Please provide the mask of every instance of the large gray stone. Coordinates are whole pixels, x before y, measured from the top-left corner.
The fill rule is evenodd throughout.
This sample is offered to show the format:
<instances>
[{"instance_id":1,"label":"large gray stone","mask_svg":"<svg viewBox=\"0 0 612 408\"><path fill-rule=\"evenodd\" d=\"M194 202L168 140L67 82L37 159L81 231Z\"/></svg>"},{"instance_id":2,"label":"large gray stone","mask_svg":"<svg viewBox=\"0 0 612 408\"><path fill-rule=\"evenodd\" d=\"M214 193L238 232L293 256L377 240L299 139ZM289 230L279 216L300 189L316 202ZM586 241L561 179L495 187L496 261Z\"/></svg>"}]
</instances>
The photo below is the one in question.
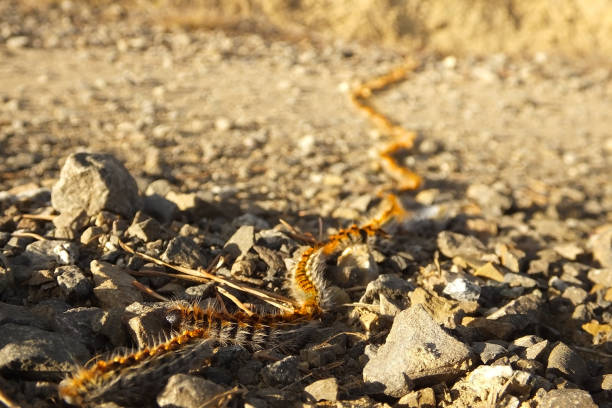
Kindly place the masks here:
<instances>
[{"instance_id":1,"label":"large gray stone","mask_svg":"<svg viewBox=\"0 0 612 408\"><path fill-rule=\"evenodd\" d=\"M72 336L47 331L36 327L7 323L0 327L1 336L0 337L0 371L9 372L15 375L26 375L41 380L61 380L61 372L70 370L74 361L84 361L89 357L89 353L83 344Z\"/></svg>"},{"instance_id":2,"label":"large gray stone","mask_svg":"<svg viewBox=\"0 0 612 408\"><path fill-rule=\"evenodd\" d=\"M87 153L76 153L68 157L61 171L59 181L53 186L51 198L53 207L61 213L77 213L84 210L88 215L94 215L104 210L130 217L143 204L138 192L138 188L135 181L121 162L109 154Z\"/></svg>"},{"instance_id":3,"label":"large gray stone","mask_svg":"<svg viewBox=\"0 0 612 408\"><path fill-rule=\"evenodd\" d=\"M363 377L365 382L370 384L372 392L382 392L393 397L401 397L410 391L415 385L424 386L452 379L461 374L471 363L471 350L464 344L445 332L426 311L421 305L415 305L397 315L385 343L373 354L363 370Z\"/></svg>"}]
</instances>

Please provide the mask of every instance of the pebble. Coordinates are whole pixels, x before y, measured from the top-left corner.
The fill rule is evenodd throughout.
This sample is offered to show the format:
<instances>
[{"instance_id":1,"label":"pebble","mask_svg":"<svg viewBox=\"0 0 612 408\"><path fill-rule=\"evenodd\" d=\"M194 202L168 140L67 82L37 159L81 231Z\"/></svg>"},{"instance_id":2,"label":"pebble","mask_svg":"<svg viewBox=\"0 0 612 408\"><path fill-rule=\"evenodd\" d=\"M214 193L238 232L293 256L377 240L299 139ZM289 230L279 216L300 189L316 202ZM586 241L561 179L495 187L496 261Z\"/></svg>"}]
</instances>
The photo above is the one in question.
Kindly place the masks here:
<instances>
[{"instance_id":1,"label":"pebble","mask_svg":"<svg viewBox=\"0 0 612 408\"><path fill-rule=\"evenodd\" d=\"M414 391L407 394L400 398L395 406L398 408L433 408L437 406L436 402L435 391L431 388L425 388L423 389Z\"/></svg>"},{"instance_id":2,"label":"pebble","mask_svg":"<svg viewBox=\"0 0 612 408\"><path fill-rule=\"evenodd\" d=\"M594 259L598 261L602 267L612 269L612 224L608 224L603 227L600 227L598 232L593 235L589 238L588 244L592 250Z\"/></svg>"},{"instance_id":3,"label":"pebble","mask_svg":"<svg viewBox=\"0 0 612 408\"><path fill-rule=\"evenodd\" d=\"M349 287L363 285L373 281L379 276L379 268L371 253L368 245L362 244L348 246L340 255L337 260L337 268L332 277L333 281L343 287Z\"/></svg>"},{"instance_id":4,"label":"pebble","mask_svg":"<svg viewBox=\"0 0 612 408\"><path fill-rule=\"evenodd\" d=\"M184 374L176 374L169 378L165 388L157 397L157 404L162 408L200 408L216 396L226 391L224 387L203 378Z\"/></svg>"},{"instance_id":5,"label":"pebble","mask_svg":"<svg viewBox=\"0 0 612 408\"><path fill-rule=\"evenodd\" d=\"M513 202L512 198L505 195L495 190L488 185L480 184L471 184L466 191L466 196L474 200L484 209L486 213L495 216L499 216L503 214L512 207Z\"/></svg>"},{"instance_id":6,"label":"pebble","mask_svg":"<svg viewBox=\"0 0 612 408\"><path fill-rule=\"evenodd\" d=\"M594 402L590 394L586 391L575 389L555 389L547 392L540 400L537 407L546 408L597 408L597 406Z\"/></svg>"},{"instance_id":7,"label":"pebble","mask_svg":"<svg viewBox=\"0 0 612 408\"><path fill-rule=\"evenodd\" d=\"M262 370L262 377L266 383L288 385L298 380L300 376L298 369L299 361L298 357L294 356L288 356L276 362L266 365Z\"/></svg>"},{"instance_id":8,"label":"pebble","mask_svg":"<svg viewBox=\"0 0 612 408\"><path fill-rule=\"evenodd\" d=\"M27 246L23 254L29 260L29 265L33 270L50 269L58 265L66 265L74 262L78 256L78 247L74 243L67 241L45 240L40 240L32 243Z\"/></svg>"},{"instance_id":9,"label":"pebble","mask_svg":"<svg viewBox=\"0 0 612 408\"><path fill-rule=\"evenodd\" d=\"M460 277L455 279L451 282L446 285L443 291L443 293L458 301L478 301L481 292L481 288L474 283L464 278Z\"/></svg>"},{"instance_id":10,"label":"pebble","mask_svg":"<svg viewBox=\"0 0 612 408\"><path fill-rule=\"evenodd\" d=\"M73 240L77 236L79 231L86 227L89 219L85 211L77 211L70 213L62 213L52 219L55 227L54 236L57 238Z\"/></svg>"},{"instance_id":11,"label":"pebble","mask_svg":"<svg viewBox=\"0 0 612 408\"><path fill-rule=\"evenodd\" d=\"M422 306L417 305L401 312L395 318L391 330L384 344L377 351L372 354L363 371L364 382L369 383L373 388L390 396L399 398L409 392L415 385L420 386L437 383L455 378L468 368L471 362L471 350L464 344L448 334L438 325Z\"/></svg>"},{"instance_id":12,"label":"pebble","mask_svg":"<svg viewBox=\"0 0 612 408\"><path fill-rule=\"evenodd\" d=\"M360 303L372 303L376 300L378 300L381 294L390 299L404 298L410 291L414 290L414 285L394 274L381 274L378 278L367 285L364 295L360 299Z\"/></svg>"},{"instance_id":13,"label":"pebble","mask_svg":"<svg viewBox=\"0 0 612 408\"><path fill-rule=\"evenodd\" d=\"M500 270L500 269L490 262L487 262L486 264L479 268L472 272L472 275L485 278L499 282L504 282L505 278L504 274Z\"/></svg>"},{"instance_id":14,"label":"pebble","mask_svg":"<svg viewBox=\"0 0 612 408\"><path fill-rule=\"evenodd\" d=\"M584 303L588 296L588 293L583 289L579 287L573 286L569 286L562 292L562 297L569 300L573 305L579 305Z\"/></svg>"},{"instance_id":15,"label":"pebble","mask_svg":"<svg viewBox=\"0 0 612 408\"><path fill-rule=\"evenodd\" d=\"M499 244L495 246L495 252L500 258L502 265L509 269L511 271L516 273L520 272L523 265L526 254L522 251L518 249L510 247L504 244Z\"/></svg>"},{"instance_id":16,"label":"pebble","mask_svg":"<svg viewBox=\"0 0 612 408\"><path fill-rule=\"evenodd\" d=\"M192 268L205 267L207 266L207 259L201 252L198 245L189 237L179 236L171 239L161 257L163 261L176 265Z\"/></svg>"},{"instance_id":17,"label":"pebble","mask_svg":"<svg viewBox=\"0 0 612 408\"><path fill-rule=\"evenodd\" d=\"M62 213L76 214L82 211L89 215L95 215L101 211L106 210L130 218L142 204L136 183L123 164L111 155L106 154L76 153L68 157L61 171L59 181L52 187L51 201L54 209Z\"/></svg>"},{"instance_id":18,"label":"pebble","mask_svg":"<svg viewBox=\"0 0 612 408\"><path fill-rule=\"evenodd\" d=\"M249 250L253 247L254 243L254 227L250 225L243 225L236 231L224 245L224 250L229 253L232 257L237 258L239 255L248 253Z\"/></svg>"},{"instance_id":19,"label":"pebble","mask_svg":"<svg viewBox=\"0 0 612 408\"><path fill-rule=\"evenodd\" d=\"M477 238L448 231L443 231L438 234L437 240L437 244L442 254L449 258L458 257L474 257L479 258L487 253L487 251L483 244Z\"/></svg>"},{"instance_id":20,"label":"pebble","mask_svg":"<svg viewBox=\"0 0 612 408\"><path fill-rule=\"evenodd\" d=\"M604 269L591 269L587 274L587 278L592 282L609 288L612 287L612 268L608 268Z\"/></svg>"},{"instance_id":21,"label":"pebble","mask_svg":"<svg viewBox=\"0 0 612 408\"><path fill-rule=\"evenodd\" d=\"M10 49L19 49L27 47L30 43L30 38L26 36L15 36L6 40L6 47Z\"/></svg>"},{"instance_id":22,"label":"pebble","mask_svg":"<svg viewBox=\"0 0 612 408\"><path fill-rule=\"evenodd\" d=\"M168 308L168 304L161 302L155 303L150 305L138 302L134 302L125 308L122 320L127 322L128 331L130 335L139 348L143 347L150 344L154 344L157 340L163 336L164 332L168 327L166 317Z\"/></svg>"},{"instance_id":23,"label":"pebble","mask_svg":"<svg viewBox=\"0 0 612 408\"><path fill-rule=\"evenodd\" d=\"M315 401L327 400L328 401L336 401L338 397L338 383L336 378L332 377L330 378L322 379L314 382L311 384L305 387L304 391Z\"/></svg>"},{"instance_id":24,"label":"pebble","mask_svg":"<svg viewBox=\"0 0 612 408\"><path fill-rule=\"evenodd\" d=\"M93 277L95 285L93 291L100 304L105 310L114 309L123 309L132 303L142 301L142 293L135 288L132 283L135 279L122 268L105 262L95 260L91 262L90 267Z\"/></svg>"},{"instance_id":25,"label":"pebble","mask_svg":"<svg viewBox=\"0 0 612 408\"><path fill-rule=\"evenodd\" d=\"M92 283L76 265L71 265L67 266L63 266L56 268L53 274L56 278L59 287L68 301L79 301L87 299L92 290Z\"/></svg>"},{"instance_id":26,"label":"pebble","mask_svg":"<svg viewBox=\"0 0 612 408\"><path fill-rule=\"evenodd\" d=\"M585 251L575 243L568 243L566 244L562 244L554 246L553 249L560 255L566 259L570 260L574 260L581 254Z\"/></svg>"},{"instance_id":27,"label":"pebble","mask_svg":"<svg viewBox=\"0 0 612 408\"><path fill-rule=\"evenodd\" d=\"M173 220L178 212L178 206L173 202L158 194L149 194L144 197L143 202L143 209L146 213L151 215L163 223L168 223Z\"/></svg>"},{"instance_id":28,"label":"pebble","mask_svg":"<svg viewBox=\"0 0 612 408\"><path fill-rule=\"evenodd\" d=\"M579 385L584 384L590 379L586 364L582 357L565 344L563 342L559 342L553 346L548 358L547 373L558 374Z\"/></svg>"},{"instance_id":29,"label":"pebble","mask_svg":"<svg viewBox=\"0 0 612 408\"><path fill-rule=\"evenodd\" d=\"M542 294L539 290L534 290L532 293L521 296L516 299L511 301L496 311L487 316L487 320L495 320L506 323L510 323L516 330L523 330L530 324L537 322L540 309L544 301Z\"/></svg>"},{"instance_id":30,"label":"pebble","mask_svg":"<svg viewBox=\"0 0 612 408\"><path fill-rule=\"evenodd\" d=\"M493 342L477 342L472 345L472 347L476 353L478 353L483 363L487 364L493 361L506 354L508 351L503 345Z\"/></svg>"},{"instance_id":31,"label":"pebble","mask_svg":"<svg viewBox=\"0 0 612 408\"><path fill-rule=\"evenodd\" d=\"M127 236L132 237L138 238L145 242L149 242L157 240L161 235L161 225L155 219L147 217L143 213L139 211L135 215L131 225L126 232Z\"/></svg>"}]
</instances>

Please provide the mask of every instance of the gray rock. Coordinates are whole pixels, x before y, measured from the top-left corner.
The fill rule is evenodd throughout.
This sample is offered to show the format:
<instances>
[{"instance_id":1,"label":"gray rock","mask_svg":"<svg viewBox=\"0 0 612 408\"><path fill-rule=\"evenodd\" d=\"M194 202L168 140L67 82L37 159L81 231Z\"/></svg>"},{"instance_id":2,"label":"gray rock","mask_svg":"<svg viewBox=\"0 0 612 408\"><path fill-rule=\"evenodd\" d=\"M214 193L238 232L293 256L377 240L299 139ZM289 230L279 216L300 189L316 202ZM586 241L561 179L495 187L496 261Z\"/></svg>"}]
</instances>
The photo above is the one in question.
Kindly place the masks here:
<instances>
[{"instance_id":1,"label":"gray rock","mask_svg":"<svg viewBox=\"0 0 612 408\"><path fill-rule=\"evenodd\" d=\"M66 265L74 263L78 257L78 248L74 243L67 241L45 240L40 240L29 244L23 254L23 256L28 257L29 265L33 270L50 269L57 265Z\"/></svg>"},{"instance_id":2,"label":"gray rock","mask_svg":"<svg viewBox=\"0 0 612 408\"><path fill-rule=\"evenodd\" d=\"M43 319L42 319L26 307L0 302L0 326L9 323L25 326L33 326L43 330L50 330L50 325Z\"/></svg>"},{"instance_id":3,"label":"gray rock","mask_svg":"<svg viewBox=\"0 0 612 408\"><path fill-rule=\"evenodd\" d=\"M10 372L18 376L28 375L30 378L34 377L39 380L57 381L62 378L61 372L70 370L75 361L85 361L89 356L89 352L75 337L43 330L35 327L8 323L1 326L0 330L3 334L0 338L0 370L4 372Z\"/></svg>"},{"instance_id":4,"label":"gray rock","mask_svg":"<svg viewBox=\"0 0 612 408\"><path fill-rule=\"evenodd\" d=\"M588 279L594 283L599 284L605 287L612 287L612 268L605 268L603 269L591 269L587 274Z\"/></svg>"},{"instance_id":5,"label":"gray rock","mask_svg":"<svg viewBox=\"0 0 612 408\"><path fill-rule=\"evenodd\" d=\"M483 363L487 364L506 354L508 351L505 347L499 344L491 342L477 342L472 345L475 352L478 353Z\"/></svg>"},{"instance_id":6,"label":"gray rock","mask_svg":"<svg viewBox=\"0 0 612 408\"><path fill-rule=\"evenodd\" d=\"M464 278L460 277L454 280L446 285L443 291L444 294L448 295L452 298L459 301L478 301L481 292L481 288L476 284Z\"/></svg>"},{"instance_id":7,"label":"gray rock","mask_svg":"<svg viewBox=\"0 0 612 408\"><path fill-rule=\"evenodd\" d=\"M189 287L185 290L185 294L194 300L201 300L209 297L214 296L215 292L216 282L210 282L203 284Z\"/></svg>"},{"instance_id":8,"label":"gray rock","mask_svg":"<svg viewBox=\"0 0 612 408\"><path fill-rule=\"evenodd\" d=\"M179 211L178 206L173 202L158 194L151 194L144 197L143 210L147 213L153 216L162 222L167 223L171 221Z\"/></svg>"},{"instance_id":9,"label":"gray rock","mask_svg":"<svg viewBox=\"0 0 612 408\"><path fill-rule=\"evenodd\" d=\"M336 401L338 397L338 386L337 379L332 377L333 378L329 378L316 381L309 385L304 388L305 392L312 398L316 401L326 400L329 401Z\"/></svg>"},{"instance_id":10,"label":"gray rock","mask_svg":"<svg viewBox=\"0 0 612 408\"><path fill-rule=\"evenodd\" d=\"M601 231L591 236L588 243L592 250L594 259L598 261L603 268L612 268L612 225L609 225L601 229Z\"/></svg>"},{"instance_id":11,"label":"gray rock","mask_svg":"<svg viewBox=\"0 0 612 408\"><path fill-rule=\"evenodd\" d=\"M459 375L468 368L471 362L471 351L467 346L446 333L420 305L415 305L397 315L385 343L373 354L363 370L363 378L366 383L371 383L373 392L377 387L386 394L395 397L400 397L410 391L414 385L422 386L452 379Z\"/></svg>"},{"instance_id":12,"label":"gray rock","mask_svg":"<svg viewBox=\"0 0 612 408\"><path fill-rule=\"evenodd\" d=\"M558 389L549 391L542 397L538 407L545 408L596 408L597 406L588 392L583 390L575 389Z\"/></svg>"},{"instance_id":13,"label":"gray rock","mask_svg":"<svg viewBox=\"0 0 612 408\"><path fill-rule=\"evenodd\" d=\"M68 301L77 301L86 299L92 291L92 284L91 282L76 265L71 265L67 266L62 266L55 269L54 274L60 289Z\"/></svg>"},{"instance_id":14,"label":"gray rock","mask_svg":"<svg viewBox=\"0 0 612 408\"><path fill-rule=\"evenodd\" d=\"M290 356L278 361L267 365L262 370L262 376L265 382L271 384L280 384L287 385L299 380L299 374L298 367L299 359L295 356Z\"/></svg>"},{"instance_id":15,"label":"gray rock","mask_svg":"<svg viewBox=\"0 0 612 408\"><path fill-rule=\"evenodd\" d=\"M560 375L577 384L584 384L590 379L586 364L582 357L565 344L559 341L552 349L549 355L548 360L547 373L550 373Z\"/></svg>"},{"instance_id":16,"label":"gray rock","mask_svg":"<svg viewBox=\"0 0 612 408\"><path fill-rule=\"evenodd\" d=\"M569 300L573 305L583 304L588 296L588 293L583 289L579 287L575 286L568 286L563 292L562 297Z\"/></svg>"},{"instance_id":17,"label":"gray rock","mask_svg":"<svg viewBox=\"0 0 612 408\"><path fill-rule=\"evenodd\" d=\"M79 307L64 311L55 316L55 324L58 330L71 336L80 339L91 349L99 349L106 344L106 339L110 340L114 346L123 346L126 342L126 335L125 330L119 316L115 317L110 313L96 307Z\"/></svg>"},{"instance_id":18,"label":"gray rock","mask_svg":"<svg viewBox=\"0 0 612 408\"><path fill-rule=\"evenodd\" d=\"M253 247L254 243L254 227L250 225L244 225L239 228L225 244L223 249L230 254L233 258L237 258L240 254L245 254Z\"/></svg>"},{"instance_id":19,"label":"gray rock","mask_svg":"<svg viewBox=\"0 0 612 408\"><path fill-rule=\"evenodd\" d=\"M123 215L127 218L131 217L137 209L141 207L142 203L136 183L123 164L111 155L105 154L75 153L68 157L60 173L60 180L53 186L51 198L53 207L61 213L68 213L73 214L83 211L89 215L94 215L104 210Z\"/></svg>"},{"instance_id":20,"label":"gray rock","mask_svg":"<svg viewBox=\"0 0 612 408\"><path fill-rule=\"evenodd\" d=\"M217 395L226 391L223 387L211 381L198 377L182 374L176 374L169 378L165 388L157 397L157 404L162 408L198 408L202 406Z\"/></svg>"},{"instance_id":21,"label":"gray rock","mask_svg":"<svg viewBox=\"0 0 612 408\"><path fill-rule=\"evenodd\" d=\"M160 237L161 231L161 225L155 219L147 217L139 211L135 215L132 223L126 232L127 236L131 237L135 237L140 239L145 242L151 242L156 240Z\"/></svg>"},{"instance_id":22,"label":"gray rock","mask_svg":"<svg viewBox=\"0 0 612 408\"><path fill-rule=\"evenodd\" d=\"M146 304L135 302L126 307L122 320L127 321L128 330L130 335L139 348L155 343L158 339L162 337L167 325L166 317L169 304L163 303Z\"/></svg>"},{"instance_id":23,"label":"gray rock","mask_svg":"<svg viewBox=\"0 0 612 408\"><path fill-rule=\"evenodd\" d=\"M86 227L87 223L89 222L89 218L85 212L86 211L79 211L61 213L52 220L55 227L54 236L57 238L73 240L77 236L79 231Z\"/></svg>"},{"instance_id":24,"label":"gray rock","mask_svg":"<svg viewBox=\"0 0 612 408\"><path fill-rule=\"evenodd\" d=\"M190 238L188 237L179 236L170 240L166 249L161 256L161 259L166 262L182 266L191 268L206 267L207 261L205 257L201 252L198 245Z\"/></svg>"},{"instance_id":25,"label":"gray rock","mask_svg":"<svg viewBox=\"0 0 612 408\"><path fill-rule=\"evenodd\" d=\"M350 246L343 251L338 258L335 272L330 279L342 287L349 287L366 284L376 279L379 275L379 268L372 255L369 246L364 244Z\"/></svg>"},{"instance_id":26,"label":"gray rock","mask_svg":"<svg viewBox=\"0 0 612 408\"><path fill-rule=\"evenodd\" d=\"M483 244L476 238L472 236L468 236L448 231L443 231L438 234L437 240L437 244L440 250L446 257L451 258L458 256L461 257L471 257L480 258L487 253L487 251Z\"/></svg>"},{"instance_id":27,"label":"gray rock","mask_svg":"<svg viewBox=\"0 0 612 408\"><path fill-rule=\"evenodd\" d=\"M371 303L379 299L379 295L385 295L388 299L405 298L406 294L413 290L414 286L410 283L396 275L390 274L384 274L379 276L376 280L369 283L363 296L361 297L360 302L365 303Z\"/></svg>"},{"instance_id":28,"label":"gray rock","mask_svg":"<svg viewBox=\"0 0 612 408\"><path fill-rule=\"evenodd\" d=\"M466 196L474 200L484 209L490 214L497 216L501 215L512 207L513 201L511 197L504 195L488 185L480 184L471 184L466 191Z\"/></svg>"},{"instance_id":29,"label":"gray rock","mask_svg":"<svg viewBox=\"0 0 612 408\"><path fill-rule=\"evenodd\" d=\"M100 304L105 309L123 309L132 303L142 301L142 293L135 288L132 284L134 278L124 271L124 269L111 264L94 260L90 266L95 285L94 289L94 293Z\"/></svg>"},{"instance_id":30,"label":"gray rock","mask_svg":"<svg viewBox=\"0 0 612 408\"><path fill-rule=\"evenodd\" d=\"M536 290L531 293L520 297L508 303L496 311L487 316L488 319L512 324L516 330L521 330L525 328L530 324L538 322L538 314L543 302L542 293L538 290Z\"/></svg>"}]
</instances>

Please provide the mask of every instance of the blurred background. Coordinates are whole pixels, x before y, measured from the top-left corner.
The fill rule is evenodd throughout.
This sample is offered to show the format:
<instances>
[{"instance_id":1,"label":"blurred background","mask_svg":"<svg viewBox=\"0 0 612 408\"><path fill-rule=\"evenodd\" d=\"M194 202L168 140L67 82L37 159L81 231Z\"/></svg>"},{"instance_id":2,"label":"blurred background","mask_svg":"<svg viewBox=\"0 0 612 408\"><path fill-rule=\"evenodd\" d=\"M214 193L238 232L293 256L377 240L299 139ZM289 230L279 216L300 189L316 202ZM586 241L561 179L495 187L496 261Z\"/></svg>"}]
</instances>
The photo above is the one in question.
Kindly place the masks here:
<instances>
[{"instance_id":1,"label":"blurred background","mask_svg":"<svg viewBox=\"0 0 612 408\"><path fill-rule=\"evenodd\" d=\"M133 0L117 3L104 0L89 0L90 4L100 6L100 14L107 19L125 17L126 13L172 28L180 27L190 29L215 28L244 31L256 31L289 37L312 36L336 37L410 50L423 50L445 54L469 55L501 52L511 54L520 54L542 52L583 57L588 56L608 58L612 53L612 2L608 0L581 1L577 0L458 0L454 1L432 0L157 0ZM25 8L42 8L59 5L66 10L71 7L69 1L50 1L24 0L19 3Z\"/></svg>"}]
</instances>

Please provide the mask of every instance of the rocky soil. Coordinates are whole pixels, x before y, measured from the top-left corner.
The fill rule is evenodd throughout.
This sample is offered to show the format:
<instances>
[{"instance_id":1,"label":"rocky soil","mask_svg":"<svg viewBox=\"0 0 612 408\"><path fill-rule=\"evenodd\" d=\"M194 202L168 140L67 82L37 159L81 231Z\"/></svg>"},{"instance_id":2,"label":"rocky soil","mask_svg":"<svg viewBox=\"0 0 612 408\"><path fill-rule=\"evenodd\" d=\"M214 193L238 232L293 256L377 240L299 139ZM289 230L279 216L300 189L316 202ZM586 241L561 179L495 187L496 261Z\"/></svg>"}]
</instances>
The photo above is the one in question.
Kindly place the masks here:
<instances>
[{"instance_id":1,"label":"rocky soil","mask_svg":"<svg viewBox=\"0 0 612 408\"><path fill-rule=\"evenodd\" d=\"M25 9L9 0L0 7L0 392L19 406L67 406L57 397L57 385L72 367L99 354L144 345L168 329L163 313L169 305L133 286L134 279L169 299L215 299L216 285L176 279L158 272L173 272L122 250L119 241L165 262L194 268L207 266L220 254L228 261L215 273L242 284L286 295L288 270L304 245L281 220L318 238L367 219L381 207L380 193L394 191L394 182L378 168L377 153L386 140L349 102L348 92L361 81L379 75L403 61L398 51L338 41L286 41L257 34L175 30L140 24L117 8L100 10L67 2L44 9ZM237 346L221 347L195 371L174 376L136 404L193 407L209 404L260 407L312 406L485 407L611 406L612 394L612 137L610 125L612 73L609 67L540 54L522 60L500 54L484 57L437 57L423 52L421 67L405 81L372 98L377 107L402 126L419 131L417 147L401 156L402 163L424 177L425 184L419 191L398 193L412 217L389 227L390 234L328 264L329 279L340 307L330 312L299 346L254 353ZM258 300L226 287L244 303L258 304Z\"/></svg>"}]
</instances>

